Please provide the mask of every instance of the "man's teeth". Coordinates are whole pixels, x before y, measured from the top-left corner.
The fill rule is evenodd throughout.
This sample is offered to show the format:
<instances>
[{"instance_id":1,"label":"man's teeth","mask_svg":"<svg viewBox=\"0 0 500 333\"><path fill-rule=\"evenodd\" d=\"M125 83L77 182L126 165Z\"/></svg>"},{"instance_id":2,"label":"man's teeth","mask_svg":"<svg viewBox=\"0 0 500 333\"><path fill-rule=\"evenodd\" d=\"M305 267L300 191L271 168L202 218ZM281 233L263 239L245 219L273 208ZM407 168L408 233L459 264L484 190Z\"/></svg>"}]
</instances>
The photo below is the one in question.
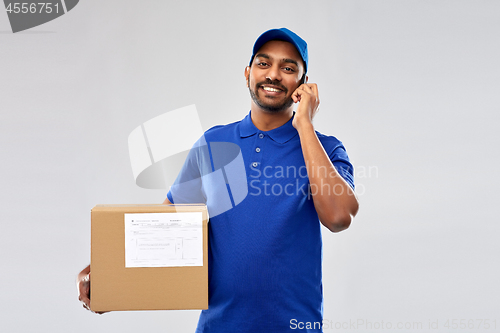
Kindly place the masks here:
<instances>
[{"instance_id":1,"label":"man's teeth","mask_svg":"<svg viewBox=\"0 0 500 333\"><path fill-rule=\"evenodd\" d=\"M280 92L281 90L269 87L263 87L264 90L272 92Z\"/></svg>"}]
</instances>

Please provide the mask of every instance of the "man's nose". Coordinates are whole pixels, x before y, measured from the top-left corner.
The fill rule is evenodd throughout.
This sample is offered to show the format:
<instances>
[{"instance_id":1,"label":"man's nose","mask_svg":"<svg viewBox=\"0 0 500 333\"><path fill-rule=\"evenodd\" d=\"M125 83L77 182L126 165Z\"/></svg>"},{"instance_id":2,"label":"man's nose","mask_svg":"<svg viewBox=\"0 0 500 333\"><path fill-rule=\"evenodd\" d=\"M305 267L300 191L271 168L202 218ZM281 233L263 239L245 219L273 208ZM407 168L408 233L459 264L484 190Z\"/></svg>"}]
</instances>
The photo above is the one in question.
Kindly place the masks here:
<instances>
[{"instance_id":1,"label":"man's nose","mask_svg":"<svg viewBox=\"0 0 500 333\"><path fill-rule=\"evenodd\" d=\"M279 66L271 66L266 74L266 78L272 80L270 81L278 80L276 81L281 81L282 77L281 76L281 72Z\"/></svg>"}]
</instances>

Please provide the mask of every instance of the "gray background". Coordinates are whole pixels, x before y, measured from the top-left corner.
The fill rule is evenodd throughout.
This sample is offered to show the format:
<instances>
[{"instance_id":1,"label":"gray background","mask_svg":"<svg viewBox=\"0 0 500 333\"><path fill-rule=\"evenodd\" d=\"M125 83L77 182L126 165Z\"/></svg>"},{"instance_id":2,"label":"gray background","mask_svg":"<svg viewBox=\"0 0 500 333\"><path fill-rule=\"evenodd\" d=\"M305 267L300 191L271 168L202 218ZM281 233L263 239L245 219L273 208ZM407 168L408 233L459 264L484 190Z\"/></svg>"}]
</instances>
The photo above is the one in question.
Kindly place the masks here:
<instances>
[{"instance_id":1,"label":"gray background","mask_svg":"<svg viewBox=\"0 0 500 333\"><path fill-rule=\"evenodd\" d=\"M12 34L5 10L0 9L1 215L1 332L194 332L199 311L118 312L99 316L84 310L77 300L74 277L90 260L90 208L99 203L161 203L166 192L137 188L132 177L127 145L128 134L145 121L176 108L196 103L204 129L238 120L247 115L250 105L243 74L255 37L268 28L287 26L307 40L310 48L310 81L318 84L322 108L315 120L316 129L342 139L358 172L356 182L360 191L361 210L349 230L334 235L324 230L324 319L342 323L371 321L373 325L422 322L422 329L404 329L400 331L426 331L429 321L438 321L441 332L447 319L487 319L500 330L498 246L497 198L500 179L498 172L500 77L500 1L251 1L84 1L56 20L24 32ZM362 325L336 331L353 332L373 331ZM458 331L483 331L476 328Z\"/></svg>"}]
</instances>

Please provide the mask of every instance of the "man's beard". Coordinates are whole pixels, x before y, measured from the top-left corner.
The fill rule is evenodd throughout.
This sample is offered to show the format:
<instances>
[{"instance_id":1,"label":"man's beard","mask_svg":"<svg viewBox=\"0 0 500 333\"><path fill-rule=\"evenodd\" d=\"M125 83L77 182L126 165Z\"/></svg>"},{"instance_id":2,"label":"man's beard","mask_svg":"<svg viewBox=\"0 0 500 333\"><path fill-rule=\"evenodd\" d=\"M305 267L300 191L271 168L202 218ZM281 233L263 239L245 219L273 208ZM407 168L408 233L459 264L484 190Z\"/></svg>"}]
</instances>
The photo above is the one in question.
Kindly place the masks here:
<instances>
[{"instance_id":1,"label":"man's beard","mask_svg":"<svg viewBox=\"0 0 500 333\"><path fill-rule=\"evenodd\" d=\"M282 85L279 81L275 81L267 80L269 81L257 83L255 87L255 91L251 88L249 83L249 90L251 97L255 104L259 106L262 109L270 112L277 113L287 109L293 104L293 100L290 95L290 97L283 99L281 103L275 104L268 104L259 98L258 93L260 87L264 84L277 86L283 90L286 96L288 92L288 89Z\"/></svg>"}]
</instances>

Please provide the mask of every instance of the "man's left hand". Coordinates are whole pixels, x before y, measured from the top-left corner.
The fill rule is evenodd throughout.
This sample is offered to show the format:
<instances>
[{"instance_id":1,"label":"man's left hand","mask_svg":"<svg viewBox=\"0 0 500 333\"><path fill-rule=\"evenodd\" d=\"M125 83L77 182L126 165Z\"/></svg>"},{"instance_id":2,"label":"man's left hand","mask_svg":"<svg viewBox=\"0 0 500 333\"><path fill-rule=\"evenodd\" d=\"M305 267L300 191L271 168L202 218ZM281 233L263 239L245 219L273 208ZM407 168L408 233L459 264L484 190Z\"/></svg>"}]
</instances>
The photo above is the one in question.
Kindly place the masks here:
<instances>
[{"instance_id":1,"label":"man's left hand","mask_svg":"<svg viewBox=\"0 0 500 333\"><path fill-rule=\"evenodd\" d=\"M297 130L305 125L312 125L312 120L315 115L319 109L319 96L318 91L317 84L311 83L312 84L306 83L299 86L293 93L291 97L295 103L299 102L292 124Z\"/></svg>"}]
</instances>

